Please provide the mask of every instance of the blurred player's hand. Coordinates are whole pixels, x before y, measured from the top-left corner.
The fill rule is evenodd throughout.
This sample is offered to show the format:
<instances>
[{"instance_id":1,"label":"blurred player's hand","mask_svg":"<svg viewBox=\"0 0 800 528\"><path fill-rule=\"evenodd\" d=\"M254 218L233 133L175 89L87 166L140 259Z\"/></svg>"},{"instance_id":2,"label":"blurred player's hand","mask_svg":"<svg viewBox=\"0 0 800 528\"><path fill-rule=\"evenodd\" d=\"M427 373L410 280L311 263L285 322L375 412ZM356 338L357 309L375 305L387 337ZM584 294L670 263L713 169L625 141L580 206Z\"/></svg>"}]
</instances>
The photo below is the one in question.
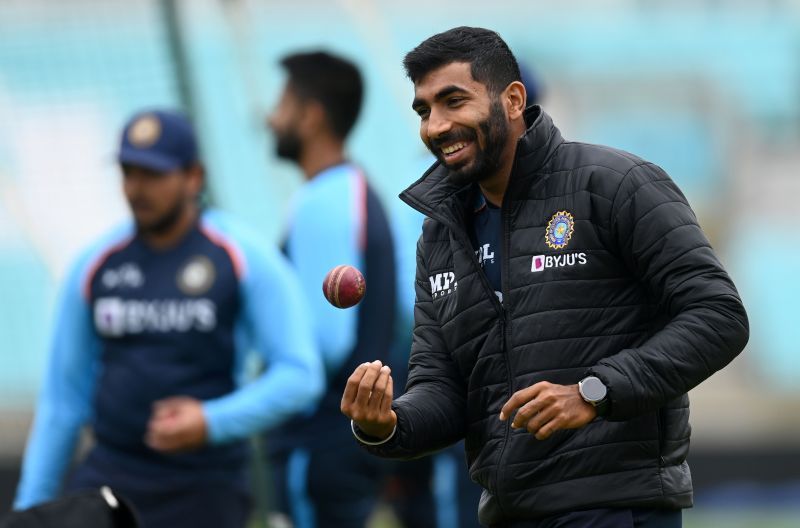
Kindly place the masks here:
<instances>
[{"instance_id":1,"label":"blurred player's hand","mask_svg":"<svg viewBox=\"0 0 800 528\"><path fill-rule=\"evenodd\" d=\"M392 432L397 422L397 417L391 406L393 395L393 382L390 367L382 365L380 361L361 364L348 379L341 403L341 412L351 418L361 431L374 438L383 439L388 437Z\"/></svg>"},{"instance_id":2,"label":"blurred player's hand","mask_svg":"<svg viewBox=\"0 0 800 528\"><path fill-rule=\"evenodd\" d=\"M500 420L504 421L510 417L514 411L518 409L512 423L511 428L525 428L539 440L544 440L548 438L556 431L563 429L576 429L584 426L593 420L597 415L596 409L582 398L578 390L578 385L560 385L547 382L540 382L516 392L501 409Z\"/></svg>"},{"instance_id":3,"label":"blurred player's hand","mask_svg":"<svg viewBox=\"0 0 800 528\"><path fill-rule=\"evenodd\" d=\"M201 402L195 399L187 397L171 397L154 403L145 438L146 444L154 450L165 452L178 452L196 449L206 444L207 434L207 428Z\"/></svg>"}]
</instances>

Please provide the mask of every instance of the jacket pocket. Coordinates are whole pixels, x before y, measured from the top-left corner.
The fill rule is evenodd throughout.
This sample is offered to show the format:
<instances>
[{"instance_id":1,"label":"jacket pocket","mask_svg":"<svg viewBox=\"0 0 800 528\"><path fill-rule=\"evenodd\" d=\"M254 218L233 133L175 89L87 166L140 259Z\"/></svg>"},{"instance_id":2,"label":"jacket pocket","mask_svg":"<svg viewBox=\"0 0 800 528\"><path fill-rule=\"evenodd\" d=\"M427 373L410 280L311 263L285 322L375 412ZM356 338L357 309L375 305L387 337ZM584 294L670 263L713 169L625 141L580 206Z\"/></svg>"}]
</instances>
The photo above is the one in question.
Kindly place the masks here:
<instances>
[{"instance_id":1,"label":"jacket pocket","mask_svg":"<svg viewBox=\"0 0 800 528\"><path fill-rule=\"evenodd\" d=\"M659 466L663 467L667 465L666 460L664 455L665 451L666 439L665 435L667 430L667 425L665 415L665 408L659 408L656 412L656 420L658 455Z\"/></svg>"},{"instance_id":2,"label":"jacket pocket","mask_svg":"<svg viewBox=\"0 0 800 528\"><path fill-rule=\"evenodd\" d=\"M658 413L659 441L659 450L660 462L662 466L674 466L682 464L688 455L690 434L688 401L684 395L672 405L668 405L659 409Z\"/></svg>"}]
</instances>

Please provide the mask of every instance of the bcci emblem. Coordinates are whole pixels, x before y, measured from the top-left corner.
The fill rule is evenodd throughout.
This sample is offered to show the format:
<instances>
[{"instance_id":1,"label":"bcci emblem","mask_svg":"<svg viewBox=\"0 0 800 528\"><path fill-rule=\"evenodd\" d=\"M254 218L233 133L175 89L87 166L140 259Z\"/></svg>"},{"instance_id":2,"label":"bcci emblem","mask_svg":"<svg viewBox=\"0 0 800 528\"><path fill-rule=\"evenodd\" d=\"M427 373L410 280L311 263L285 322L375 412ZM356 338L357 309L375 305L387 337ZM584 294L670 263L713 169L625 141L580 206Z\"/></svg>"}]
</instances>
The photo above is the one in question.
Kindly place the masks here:
<instances>
[{"instance_id":1,"label":"bcci emblem","mask_svg":"<svg viewBox=\"0 0 800 528\"><path fill-rule=\"evenodd\" d=\"M215 268L212 262L206 256L195 256L178 272L177 282L181 291L188 295L199 295L204 293L209 290L213 283L215 278Z\"/></svg>"},{"instance_id":2,"label":"bcci emblem","mask_svg":"<svg viewBox=\"0 0 800 528\"><path fill-rule=\"evenodd\" d=\"M553 215L548 223L545 235L545 241L548 247L555 249L562 249L568 244L574 231L574 220L571 214L566 211L559 211Z\"/></svg>"},{"instance_id":3,"label":"bcci emblem","mask_svg":"<svg viewBox=\"0 0 800 528\"><path fill-rule=\"evenodd\" d=\"M141 117L132 124L128 132L128 139L131 144L138 148L147 148L156 142L159 138L161 134L161 124L158 118L154 115L149 114Z\"/></svg>"}]
</instances>

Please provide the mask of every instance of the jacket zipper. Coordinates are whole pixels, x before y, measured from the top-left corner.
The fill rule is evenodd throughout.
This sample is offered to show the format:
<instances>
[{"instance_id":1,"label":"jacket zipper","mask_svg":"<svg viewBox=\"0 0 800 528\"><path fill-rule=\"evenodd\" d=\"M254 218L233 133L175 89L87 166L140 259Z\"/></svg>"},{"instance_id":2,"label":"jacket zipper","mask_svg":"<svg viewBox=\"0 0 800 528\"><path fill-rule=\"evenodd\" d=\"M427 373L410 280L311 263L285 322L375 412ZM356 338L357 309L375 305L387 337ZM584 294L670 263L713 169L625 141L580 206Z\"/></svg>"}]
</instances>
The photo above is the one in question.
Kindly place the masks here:
<instances>
[{"instance_id":1,"label":"jacket zipper","mask_svg":"<svg viewBox=\"0 0 800 528\"><path fill-rule=\"evenodd\" d=\"M477 271L486 294L490 297L501 321L505 318L505 309L497 297L494 290L491 286L482 268L475 257L470 259L475 270ZM469 250L472 246L467 234L463 229L454 229L458 239L465 249ZM474 252L468 251L470 257L474 257Z\"/></svg>"},{"instance_id":2,"label":"jacket zipper","mask_svg":"<svg viewBox=\"0 0 800 528\"><path fill-rule=\"evenodd\" d=\"M407 203L422 213L445 226L453 232L458 240L467 251L470 256L469 260L474 268L477 272L485 291L490 298L501 321L505 315L505 311L489 282L482 268L480 267L476 258L471 258L475 255L471 249L472 245L464 226L459 225L428 207L414 198L413 203L407 201Z\"/></svg>"},{"instance_id":3,"label":"jacket zipper","mask_svg":"<svg viewBox=\"0 0 800 528\"><path fill-rule=\"evenodd\" d=\"M506 357L507 388L507 401L512 396L512 379L507 348L508 338L508 320L507 311L496 295L477 259L471 258L474 268L478 271L478 275L498 314L501 334L501 349ZM507 297L508 250L510 245L506 236L507 231L506 227L507 215L501 213L504 217L502 222L503 238L503 258L501 262L501 287L504 301ZM498 509L502 512L503 508L500 502L499 488L501 483L500 474L501 463L510 435L510 420L506 420L504 438L495 472L494 486ZM465 230L455 226L451 226L458 239L466 249L471 248L471 243ZM468 253L472 256L472 252Z\"/></svg>"},{"instance_id":4,"label":"jacket zipper","mask_svg":"<svg viewBox=\"0 0 800 528\"><path fill-rule=\"evenodd\" d=\"M512 192L512 184L515 180L514 176L517 169L517 158L515 157L508 183L501 206L501 221L503 252L501 263L501 288L504 302L508 302L508 288L510 268L510 218L509 205ZM510 344L510 323L507 309L503 306L501 319L502 339L502 350L504 354L507 376L507 402L513 394L513 382L509 344ZM504 458L509 441L512 420L508 417L505 422L505 431L504 440L499 455L495 472L495 479L496 499L499 511L503 513L502 495L500 487L504 481L501 477L501 468L503 468Z\"/></svg>"},{"instance_id":5,"label":"jacket zipper","mask_svg":"<svg viewBox=\"0 0 800 528\"><path fill-rule=\"evenodd\" d=\"M507 348L508 338L508 323L507 312L503 305L497 297L477 259L473 258L473 252L469 251L472 246L465 228L463 218L460 226L439 214L417 200L412 200L417 203L407 202L419 211L449 228L455 235L464 248L468 250L469 259L476 271L485 290L497 312L501 329L501 346L506 358L507 386L507 400L512 396L512 379ZM505 195L501 211L502 219L503 257L501 264L501 287L503 298L507 298L508 253L510 248L507 225L508 218ZM510 434L510 420L506 420L504 438L495 472L495 479L494 486L499 510L503 510L500 500L499 488L500 484L500 463L503 458ZM512 170L512 176L516 167L516 158ZM507 189L506 196L510 195Z\"/></svg>"}]
</instances>

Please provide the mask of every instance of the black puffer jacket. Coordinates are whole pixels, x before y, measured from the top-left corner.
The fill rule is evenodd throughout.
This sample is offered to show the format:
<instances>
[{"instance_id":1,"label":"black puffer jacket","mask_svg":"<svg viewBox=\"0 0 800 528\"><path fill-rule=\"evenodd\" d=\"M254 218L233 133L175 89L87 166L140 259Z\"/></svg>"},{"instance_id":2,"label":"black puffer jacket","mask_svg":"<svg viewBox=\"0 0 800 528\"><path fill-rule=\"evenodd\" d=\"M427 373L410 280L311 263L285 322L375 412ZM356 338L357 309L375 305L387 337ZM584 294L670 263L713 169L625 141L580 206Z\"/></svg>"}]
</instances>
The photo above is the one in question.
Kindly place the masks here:
<instances>
[{"instance_id":1,"label":"black puffer jacket","mask_svg":"<svg viewBox=\"0 0 800 528\"><path fill-rule=\"evenodd\" d=\"M367 448L384 457L412 457L436 450L465 437L470 476L485 489L479 509L480 522L490 525L516 519L530 519L564 511L608 506L687 507L692 504L692 484L686 460L690 433L687 391L730 362L743 348L748 338L748 320L734 285L715 256L682 193L659 167L626 153L605 147L564 141L549 116L536 105L525 112L529 128L518 144L516 159L503 206L503 307L498 301L477 262L465 226L476 188L456 187L447 180L445 170L437 164L400 197L427 215L418 247L416 320L407 392L392 405L398 416L397 434L386 444ZM499 410L514 392L541 381L572 385L592 372L609 386L611 414L577 430L560 431L544 442L499 420Z\"/></svg>"}]
</instances>

